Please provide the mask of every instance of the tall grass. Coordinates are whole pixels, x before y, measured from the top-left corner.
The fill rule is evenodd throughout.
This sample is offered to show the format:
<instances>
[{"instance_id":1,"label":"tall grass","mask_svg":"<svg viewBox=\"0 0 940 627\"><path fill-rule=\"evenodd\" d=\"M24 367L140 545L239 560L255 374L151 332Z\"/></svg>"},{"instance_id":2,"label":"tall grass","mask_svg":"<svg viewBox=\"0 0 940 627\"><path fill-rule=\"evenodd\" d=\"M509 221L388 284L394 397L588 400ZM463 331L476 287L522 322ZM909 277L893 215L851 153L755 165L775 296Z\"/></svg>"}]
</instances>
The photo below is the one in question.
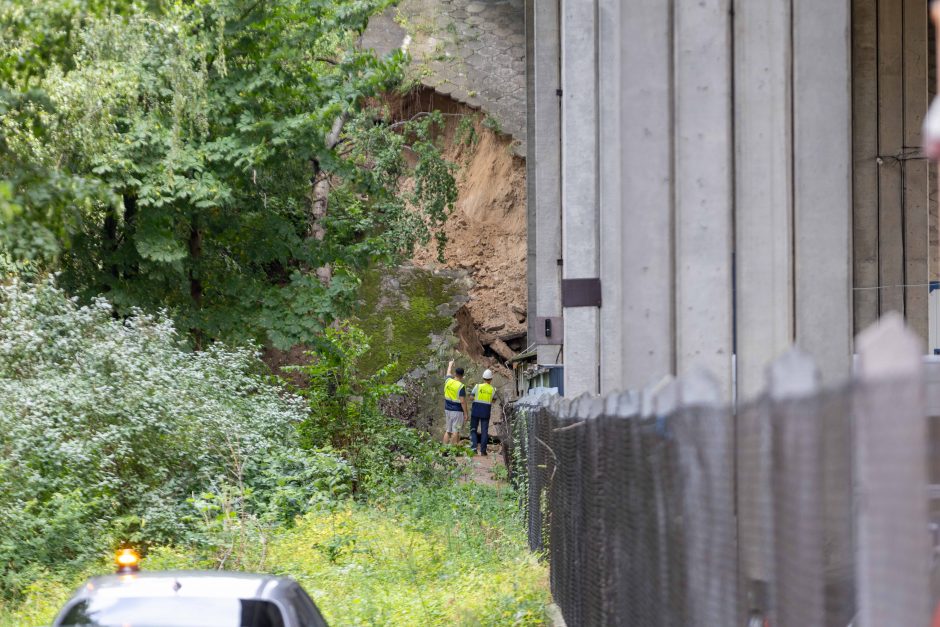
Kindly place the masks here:
<instances>
[{"instance_id":1,"label":"tall grass","mask_svg":"<svg viewBox=\"0 0 940 627\"><path fill-rule=\"evenodd\" d=\"M310 593L331 625L450 625L483 626L544 624L544 608L549 599L546 566L527 550L512 493L505 488L472 484L444 483L364 504L351 500L309 512L297 520L295 525L276 534L264 551L263 571L295 577ZM57 610L86 576L106 573L111 569L104 559L78 575L63 579L50 572L29 587L25 601L17 607L0 607L0 627L50 624ZM208 567L212 561L188 549L153 548L142 566L149 570Z\"/></svg>"}]
</instances>

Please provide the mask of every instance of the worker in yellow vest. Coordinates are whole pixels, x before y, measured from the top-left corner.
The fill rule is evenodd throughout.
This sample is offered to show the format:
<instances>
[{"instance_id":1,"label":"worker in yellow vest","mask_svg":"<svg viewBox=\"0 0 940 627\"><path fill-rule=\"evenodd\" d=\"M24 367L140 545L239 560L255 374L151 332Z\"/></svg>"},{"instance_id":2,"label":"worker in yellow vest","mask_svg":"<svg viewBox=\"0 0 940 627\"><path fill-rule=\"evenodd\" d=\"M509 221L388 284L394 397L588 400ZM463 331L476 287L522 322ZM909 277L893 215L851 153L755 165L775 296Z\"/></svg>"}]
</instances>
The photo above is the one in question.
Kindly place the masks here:
<instances>
[{"instance_id":1,"label":"worker in yellow vest","mask_svg":"<svg viewBox=\"0 0 940 627\"><path fill-rule=\"evenodd\" d=\"M483 372L483 382L476 385L471 392L472 400L470 427L471 448L482 456L487 456L488 428L491 415L492 403L496 392L492 384L493 374L491 370L487 369ZM478 426L481 431L478 433Z\"/></svg>"},{"instance_id":2,"label":"worker in yellow vest","mask_svg":"<svg viewBox=\"0 0 940 627\"><path fill-rule=\"evenodd\" d=\"M459 367L453 370L454 361L449 361L444 387L445 431L443 438L443 444L459 444L459 432L467 413L467 403L466 388L463 382L464 369Z\"/></svg>"}]
</instances>

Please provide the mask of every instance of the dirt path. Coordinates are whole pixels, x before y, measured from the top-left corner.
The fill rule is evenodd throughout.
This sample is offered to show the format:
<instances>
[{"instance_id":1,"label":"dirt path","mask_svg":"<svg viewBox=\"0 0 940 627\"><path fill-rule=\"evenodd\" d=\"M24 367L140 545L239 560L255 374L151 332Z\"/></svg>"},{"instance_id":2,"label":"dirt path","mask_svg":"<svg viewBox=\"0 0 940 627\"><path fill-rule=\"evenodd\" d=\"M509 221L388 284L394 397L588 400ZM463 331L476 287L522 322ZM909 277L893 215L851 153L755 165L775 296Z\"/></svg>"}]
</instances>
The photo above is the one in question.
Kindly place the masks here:
<instances>
[{"instance_id":1,"label":"dirt path","mask_svg":"<svg viewBox=\"0 0 940 627\"><path fill-rule=\"evenodd\" d=\"M469 458L464 462L470 465L471 472L467 480L483 485L498 486L505 485L505 481L500 477L505 477L502 450L501 445L498 444L494 445L488 445L488 455L484 456L476 455Z\"/></svg>"}]
</instances>

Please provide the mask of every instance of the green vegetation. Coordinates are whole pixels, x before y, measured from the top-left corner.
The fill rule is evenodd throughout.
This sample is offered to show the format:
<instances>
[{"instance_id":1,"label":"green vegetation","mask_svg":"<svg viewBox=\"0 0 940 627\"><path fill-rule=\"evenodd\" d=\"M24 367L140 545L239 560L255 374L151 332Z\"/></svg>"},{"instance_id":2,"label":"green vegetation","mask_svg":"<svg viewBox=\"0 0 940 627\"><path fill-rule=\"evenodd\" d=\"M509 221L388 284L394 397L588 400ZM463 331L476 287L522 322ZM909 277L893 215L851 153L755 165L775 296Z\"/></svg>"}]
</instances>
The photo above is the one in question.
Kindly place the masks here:
<instances>
[{"instance_id":1,"label":"green vegetation","mask_svg":"<svg viewBox=\"0 0 940 627\"><path fill-rule=\"evenodd\" d=\"M470 147L475 146L479 141L479 136L476 130L476 116L466 115L461 118L455 130L454 139L455 143ZM471 91L467 93L470 97L474 97L476 93Z\"/></svg>"},{"instance_id":2,"label":"green vegetation","mask_svg":"<svg viewBox=\"0 0 940 627\"><path fill-rule=\"evenodd\" d=\"M393 277L397 284L394 288L382 287L388 273L372 270L363 276L359 299L359 310L365 313L355 317L355 324L364 331L372 350L361 358L363 371L377 371L386 363L393 363L387 372L390 381L396 381L411 369L426 363L429 356L430 334L441 334L453 323L451 318L438 312L438 306L450 302L457 293L450 280L419 270L398 273Z\"/></svg>"},{"instance_id":3,"label":"green vegetation","mask_svg":"<svg viewBox=\"0 0 940 627\"><path fill-rule=\"evenodd\" d=\"M281 530L269 540L263 570L295 576L312 595L332 625L474 625L535 625L544 623L544 606L548 601L547 570L525 546L513 494L505 489L464 484L421 490L408 499L384 503L380 506L365 506L351 501L333 508L316 509L298 520L294 528ZM84 577L111 572L110 564L101 560L77 575L66 577L47 576L28 586L26 601L17 608L0 609L0 627L46 624ZM193 552L155 547L144 561L144 569L213 567L214 563Z\"/></svg>"},{"instance_id":4,"label":"green vegetation","mask_svg":"<svg viewBox=\"0 0 940 627\"><path fill-rule=\"evenodd\" d=\"M381 413L381 403L404 373L427 363L430 334L442 334L452 321L437 308L455 298L448 281L420 272L390 272L417 244L446 243L442 227L457 197L452 165L442 158L438 141L444 118L436 112L396 121L381 104L382 95L402 87L406 58L400 51L380 60L355 45L370 16L392 4L382 0L0 0L0 397L0 625L46 624L78 583L90 575L110 572L112 551L129 543L142 551L147 569L218 568L291 574L302 581L334 624L538 625L547 595L545 569L526 549L512 491L466 484L459 454ZM288 349L308 346L307 362L292 371L293 387L273 376L259 357L261 346ZM357 305L371 314L349 319ZM401 281L385 287L382 276Z\"/></svg>"},{"instance_id":5,"label":"green vegetation","mask_svg":"<svg viewBox=\"0 0 940 627\"><path fill-rule=\"evenodd\" d=\"M526 548L513 496L508 491L469 484L421 490L406 502L392 502L380 508L356 506L327 514L311 514L271 547L271 561L279 571L292 573L321 603L332 625L541 625L547 599L547 571ZM317 548L313 555L303 552L310 545Z\"/></svg>"},{"instance_id":6,"label":"green vegetation","mask_svg":"<svg viewBox=\"0 0 940 627\"><path fill-rule=\"evenodd\" d=\"M498 120L488 114L484 119L482 123L484 127L488 129L497 134L501 134L502 130Z\"/></svg>"},{"instance_id":7,"label":"green vegetation","mask_svg":"<svg viewBox=\"0 0 940 627\"><path fill-rule=\"evenodd\" d=\"M14 258L32 260L47 270L61 271L60 284L87 302L103 292L121 314L136 306L152 312L166 307L198 347L212 340L269 342L283 348L312 340L326 325L348 313L361 271L375 262L392 263L435 234L444 242L440 229L457 195L450 165L443 160L434 139L440 115L399 122L373 103L401 82L405 57L399 52L380 60L355 45L370 16L387 5L389 0L274 0L203 0L146 4L98 0L1 0L0 9L0 165L0 247Z\"/></svg>"},{"instance_id":8,"label":"green vegetation","mask_svg":"<svg viewBox=\"0 0 940 627\"><path fill-rule=\"evenodd\" d=\"M339 456L326 450L297 448L294 434L307 415L301 399L287 395L261 375L261 365L252 350L214 347L196 354L185 349L170 320L140 314L116 321L110 304L102 299L82 308L49 283L27 286L15 283L0 288L0 477L0 597L16 598L45 568L75 569L126 541L142 547L183 542L220 554L237 553L250 538L230 533L238 525L250 522L253 534L302 514L311 501L338 497L352 490L353 469Z\"/></svg>"},{"instance_id":9,"label":"green vegetation","mask_svg":"<svg viewBox=\"0 0 940 627\"><path fill-rule=\"evenodd\" d=\"M310 414L298 427L298 444L314 452L325 444L342 453L355 467L354 488L358 495L379 496L391 491L408 490L430 483L435 485L443 471L447 475L447 465L440 462L440 447L429 442L427 434L408 427L381 414L379 403L383 396L399 391L397 387L386 383L392 366L370 370L362 363L372 351L367 338L361 330L351 326L338 330L327 330L317 352L308 354L311 360L307 365L295 368L306 380L299 391L309 403Z\"/></svg>"},{"instance_id":10,"label":"green vegetation","mask_svg":"<svg viewBox=\"0 0 940 627\"><path fill-rule=\"evenodd\" d=\"M138 314L118 320L104 299L84 308L48 282L29 286L15 281L0 289L0 475L0 626L46 622L81 578L111 570L106 557L127 541L144 550L147 568L231 568L291 574L305 584L335 624L472 625L538 625L547 596L544 567L526 549L513 492L460 482L463 467L425 434L384 417L378 410L378 400L393 388L379 382L387 371L365 373L359 362L370 350L365 334L352 326L325 333L309 365L301 367L303 399L286 393L267 378L252 350L214 347L200 352L188 351L169 320Z\"/></svg>"}]
</instances>

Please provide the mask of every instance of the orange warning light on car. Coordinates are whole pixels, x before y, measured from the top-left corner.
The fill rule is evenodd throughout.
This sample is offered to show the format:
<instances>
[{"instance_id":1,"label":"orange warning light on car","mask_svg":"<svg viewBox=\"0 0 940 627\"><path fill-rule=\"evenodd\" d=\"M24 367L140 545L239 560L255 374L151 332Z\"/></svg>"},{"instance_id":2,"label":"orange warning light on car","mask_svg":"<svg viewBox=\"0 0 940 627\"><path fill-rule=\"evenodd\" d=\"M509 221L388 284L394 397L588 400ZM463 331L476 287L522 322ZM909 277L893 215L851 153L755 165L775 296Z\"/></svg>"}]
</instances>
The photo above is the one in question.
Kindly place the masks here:
<instances>
[{"instance_id":1,"label":"orange warning light on car","mask_svg":"<svg viewBox=\"0 0 940 627\"><path fill-rule=\"evenodd\" d=\"M140 557L138 553L132 549L128 548L121 549L116 555L115 560L118 573L130 573L139 571L140 565Z\"/></svg>"}]
</instances>

